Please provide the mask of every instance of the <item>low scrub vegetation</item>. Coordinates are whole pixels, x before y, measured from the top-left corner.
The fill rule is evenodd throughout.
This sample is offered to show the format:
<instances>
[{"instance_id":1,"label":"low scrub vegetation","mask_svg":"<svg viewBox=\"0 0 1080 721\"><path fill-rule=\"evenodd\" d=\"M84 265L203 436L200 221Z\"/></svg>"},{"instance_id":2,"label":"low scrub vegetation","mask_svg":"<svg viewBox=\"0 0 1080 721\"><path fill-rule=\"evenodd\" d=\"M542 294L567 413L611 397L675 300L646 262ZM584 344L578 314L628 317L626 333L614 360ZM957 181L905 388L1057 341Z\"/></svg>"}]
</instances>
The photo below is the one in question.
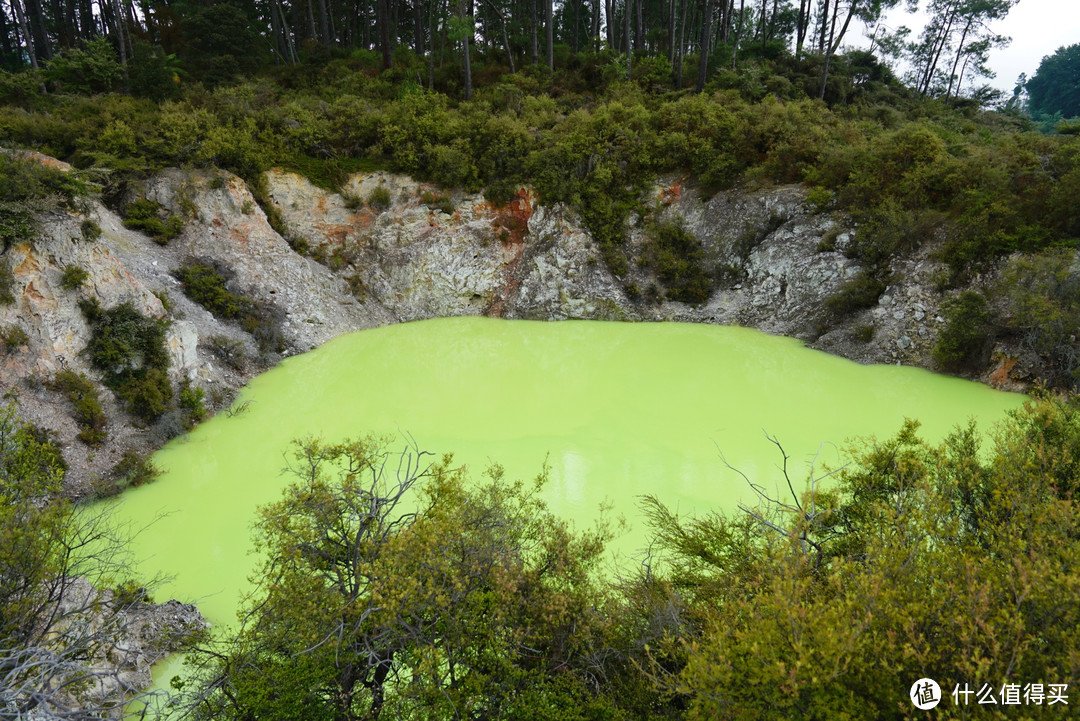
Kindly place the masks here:
<instances>
[{"instance_id":1,"label":"low scrub vegetation","mask_svg":"<svg viewBox=\"0 0 1080 721\"><path fill-rule=\"evenodd\" d=\"M130 413L143 421L152 422L168 410L174 392L168 378L169 357L165 342L166 321L143 316L131 303L123 303L111 309L103 309L95 299L81 301L80 306L91 328L91 338L85 350L92 367L101 372L105 383L125 404Z\"/></svg>"},{"instance_id":2,"label":"low scrub vegetation","mask_svg":"<svg viewBox=\"0 0 1080 721\"><path fill-rule=\"evenodd\" d=\"M195 654L180 704L203 719L351 717L448 718L465 706L485 718L634 719L775 718L898 718L897 708L909 708L910 681L931 674L945 690L994 678L996 686L1041 677L1075 685L1080 602L1071 591L1080 580L1071 559L1080 551L1080 518L1073 500L1080 487L1080 403L1045 396L1014 412L981 450L984 437L972 425L957 429L938 446L920 440L917 422L907 421L893 437L856 444L839 470L810 469L808 478L753 478L755 485L792 489L737 513L680 516L653 497L641 502L652 536L647 564L614 576L601 565L610 530L576 531L552 515L539 496L546 472L533 483L511 482L495 467L482 479L468 479L463 468L412 449L391 453L386 440L297 443L290 458L293 481L280 500L260 510L256 539L265 556L237 633L219 648ZM832 668L858 668L860 673L825 673Z\"/></svg>"}]
</instances>

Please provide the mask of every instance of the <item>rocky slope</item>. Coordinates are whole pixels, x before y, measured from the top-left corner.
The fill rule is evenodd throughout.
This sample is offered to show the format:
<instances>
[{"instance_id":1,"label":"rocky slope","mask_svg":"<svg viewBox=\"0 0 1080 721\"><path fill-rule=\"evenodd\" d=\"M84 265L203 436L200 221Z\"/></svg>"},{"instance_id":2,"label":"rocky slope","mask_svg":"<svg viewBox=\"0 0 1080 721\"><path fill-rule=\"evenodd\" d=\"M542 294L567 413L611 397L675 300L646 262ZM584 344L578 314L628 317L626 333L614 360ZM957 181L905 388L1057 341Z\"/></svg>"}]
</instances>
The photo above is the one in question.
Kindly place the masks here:
<instances>
[{"instance_id":1,"label":"rocky slope","mask_svg":"<svg viewBox=\"0 0 1080 721\"><path fill-rule=\"evenodd\" d=\"M563 206L544 206L525 188L508 206L494 207L478 195L441 196L439 190L398 175L379 172L352 176L340 194L320 189L296 174L274 169L266 174L264 193L278 233L243 181L227 173L172 169L153 177L137 193L184 220L182 232L164 246L125 226L115 212L95 202L87 216L57 212L41 219L41 237L11 249L1 258L13 269L15 303L0 307L0 330L20 327L29 339L18 347L6 347L0 370L0 385L28 419L57 433L70 466L70 493L81 497L110 472L125 450L151 451L181 429L172 416L145 428L125 413L105 388L100 389L109 420L107 441L98 449L80 443L70 402L46 383L62 368L76 369L96 378L83 352L91 332L79 310L79 299L96 298L105 309L128 300L144 315L167 319L171 379L203 388L212 410L227 404L238 386L285 355L307 351L344 332L402 321L465 314L548 320L575 318L739 324L804 339L813 346L860 361L929 365L928 354L942 322L938 310L942 297L930 281L940 267L926 254L901 260L893 268L895 280L875 306L838 321L824 313L824 302L860 269L842 253L852 231L842 219L815 211L799 186L724 193L706 199L680 177L659 182L650 203L659 219L679 219L702 244L707 270L727 269L727 278L700 307L632 298L626 288L647 288L658 283L645 263L630 262L626 277L613 277L581 220ZM251 299L269 320L257 339L234 321L221 320L185 297L173 272L191 262L215 267L228 278L228 289ZM650 242L644 221L631 218L627 255L632 261L645 255ZM64 269L75 264L90 273L82 288L67 291L60 282ZM87 218L101 227L101 237L89 241L82 231ZM1003 348L1002 361L1016 375L1024 370ZM1008 372L999 368L996 379L1009 384Z\"/></svg>"}]
</instances>

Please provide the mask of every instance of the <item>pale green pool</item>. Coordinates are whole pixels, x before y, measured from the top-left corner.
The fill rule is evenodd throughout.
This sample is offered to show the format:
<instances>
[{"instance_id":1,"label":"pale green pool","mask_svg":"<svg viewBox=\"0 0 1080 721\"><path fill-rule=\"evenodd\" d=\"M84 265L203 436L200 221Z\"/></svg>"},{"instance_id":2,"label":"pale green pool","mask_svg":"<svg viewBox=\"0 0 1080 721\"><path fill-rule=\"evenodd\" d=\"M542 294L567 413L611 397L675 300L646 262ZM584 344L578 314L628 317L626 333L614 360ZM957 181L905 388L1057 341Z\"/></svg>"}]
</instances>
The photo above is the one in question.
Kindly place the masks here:
<instances>
[{"instance_id":1,"label":"pale green pool","mask_svg":"<svg viewBox=\"0 0 1080 721\"><path fill-rule=\"evenodd\" d=\"M557 513L590 525L605 502L627 518L632 529L614 544L624 554L644 544L645 533L635 509L638 495L650 493L683 512L735 508L739 500L753 500L744 481L722 464L718 451L746 474L771 488L779 481L777 452L763 434L777 436L789 453L794 477L801 480L811 459L838 464L838 446L854 436L894 434L906 416L921 419L926 437L937 439L972 416L985 428L1022 403L1024 397L912 368L865 366L804 348L798 342L746 329L687 324L547 323L455 317L404 324L343 336L308 354L288 360L250 383L239 400L251 402L247 412L231 417L223 413L158 452L153 460L168 472L153 484L124 494L118 513L137 522L166 514L135 540L144 571L175 576L155 597L194 601L216 625L230 624L254 561L248 552L253 508L277 498L285 481L283 455L293 438L314 433L333 440L376 432L410 433L421 448L454 456L478 472L492 460L503 464L510 476L533 477L547 457L553 473L546 497Z\"/></svg>"}]
</instances>

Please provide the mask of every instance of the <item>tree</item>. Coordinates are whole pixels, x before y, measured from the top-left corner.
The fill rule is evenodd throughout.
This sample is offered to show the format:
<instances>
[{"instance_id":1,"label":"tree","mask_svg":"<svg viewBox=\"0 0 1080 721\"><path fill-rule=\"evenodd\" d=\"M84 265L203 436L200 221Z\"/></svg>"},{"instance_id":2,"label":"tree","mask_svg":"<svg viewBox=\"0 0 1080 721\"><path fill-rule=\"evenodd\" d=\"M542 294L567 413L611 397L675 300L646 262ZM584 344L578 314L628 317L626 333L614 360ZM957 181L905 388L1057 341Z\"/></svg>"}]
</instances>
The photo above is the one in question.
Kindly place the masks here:
<instances>
[{"instance_id":1,"label":"tree","mask_svg":"<svg viewBox=\"0 0 1080 721\"><path fill-rule=\"evenodd\" d=\"M753 481L762 503L732 518L716 514L698 519L680 519L654 500L647 507L667 563L652 562L652 599L639 610L648 617L664 612L671 641L653 645L651 673L689 704L689 718L730 718L734 708L740 719L827 718L907 718L909 683L927 675L946 688L992 685L997 698L1006 683L1018 689L1031 678L1056 678L1071 688L1080 676L1075 650L1080 640L1080 575L1073 560L1080 551L1080 515L1074 502L1080 485L1080 402L1042 397L1018 411L994 434L991 452L981 453L979 435L972 426L958 429L937 447L918 439L917 424L909 420L893 438L859 445L849 465L831 470L812 469L807 491L796 494L783 457L780 495L768 492L761 478ZM988 713L987 718L1009 718L1005 710Z\"/></svg>"},{"instance_id":2,"label":"tree","mask_svg":"<svg viewBox=\"0 0 1080 721\"><path fill-rule=\"evenodd\" d=\"M1027 81L1025 87L1029 97L1029 109L1035 114L1052 115L1059 113L1065 118L1080 116L1080 43L1060 48L1052 55L1043 57L1035 74Z\"/></svg>"},{"instance_id":3,"label":"tree","mask_svg":"<svg viewBox=\"0 0 1080 721\"><path fill-rule=\"evenodd\" d=\"M986 76L989 72L985 67L985 57L990 48L1006 44L1009 39L991 32L988 26L990 21L1005 17L1018 0L931 0L928 8L931 16L918 41L909 47L909 59L915 69L912 78L918 92L925 97L934 87L943 88L947 100L952 95L954 87L958 90L964 73L969 67L977 73ZM941 62L950 56L952 60L948 73L940 71Z\"/></svg>"},{"instance_id":4,"label":"tree","mask_svg":"<svg viewBox=\"0 0 1080 721\"><path fill-rule=\"evenodd\" d=\"M407 446L401 453L388 452L386 442L369 439L330 445L310 439L297 445L289 468L296 478L280 501L260 510L256 545L266 558L256 579L258 587L242 614L242 630L222 649L200 655L201 674L186 686L188 707L200 718L295 718L340 720L414 717L421 709L427 718L581 718L607 701L589 689L588 660L603 631L595 573L607 533L574 534L535 496L546 474L531 485L507 482L494 467L483 484L468 484L464 471Z\"/></svg>"},{"instance_id":5,"label":"tree","mask_svg":"<svg viewBox=\"0 0 1080 721\"><path fill-rule=\"evenodd\" d=\"M825 55L819 92L819 98L824 100L832 56L836 53L840 46L853 18L858 17L868 25L875 25L887 10L896 6L900 0L847 0L847 8L841 9L840 0L833 0L831 21L826 32L825 18L828 13L828 0L825 0L825 13L822 20L822 47ZM837 17L844 17L842 25L837 30Z\"/></svg>"},{"instance_id":6,"label":"tree","mask_svg":"<svg viewBox=\"0 0 1080 721\"><path fill-rule=\"evenodd\" d=\"M12 403L0 410L0 718L98 719L115 710L127 691L118 666L106 660L114 653L131 653L126 611L146 598L137 584L128 584L124 594L98 590L129 579L130 570L121 535L111 525L106 511L76 507L59 497L65 467L59 450L41 430L18 421Z\"/></svg>"}]
</instances>

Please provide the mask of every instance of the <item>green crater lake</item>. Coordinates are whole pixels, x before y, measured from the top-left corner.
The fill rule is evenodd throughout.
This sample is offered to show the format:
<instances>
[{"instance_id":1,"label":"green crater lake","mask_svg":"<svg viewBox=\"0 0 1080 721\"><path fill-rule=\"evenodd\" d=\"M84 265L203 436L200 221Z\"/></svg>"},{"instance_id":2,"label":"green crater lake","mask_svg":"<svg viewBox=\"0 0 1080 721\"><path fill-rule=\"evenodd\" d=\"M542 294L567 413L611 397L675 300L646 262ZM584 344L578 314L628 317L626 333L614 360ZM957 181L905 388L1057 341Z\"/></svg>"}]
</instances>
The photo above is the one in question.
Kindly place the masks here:
<instances>
[{"instance_id":1,"label":"green crater lake","mask_svg":"<svg viewBox=\"0 0 1080 721\"><path fill-rule=\"evenodd\" d=\"M256 560L248 553L255 507L277 499L289 478L282 474L291 440L308 434L335 440L375 433L411 434L420 448L439 454L450 452L477 475L492 462L503 464L509 477L533 478L547 459L552 475L544 494L552 509L582 526L591 525L605 504L628 521L630 528L612 547L627 556L646 543L646 530L637 511L638 496L651 493L682 513L734 508L754 499L744 480L726 467L719 456L771 491L781 483L778 452L764 434L775 436L788 452L792 479L801 484L811 463L838 465L847 440L870 435L890 437L907 417L920 419L924 437L935 441L972 417L986 430L1025 397L912 368L862 365L805 348L797 341L740 328L668 323L528 322L469 317L415 322L353 333L284 363L251 381L238 400L249 408L231 417L223 413L161 449L153 460L167 472L151 485L126 492L117 503L119 515L139 526L162 515L137 537L134 550L146 575L167 574L174 578L154 593L155 599L194 602L217 627L235 623L237 605Z\"/></svg>"}]
</instances>

